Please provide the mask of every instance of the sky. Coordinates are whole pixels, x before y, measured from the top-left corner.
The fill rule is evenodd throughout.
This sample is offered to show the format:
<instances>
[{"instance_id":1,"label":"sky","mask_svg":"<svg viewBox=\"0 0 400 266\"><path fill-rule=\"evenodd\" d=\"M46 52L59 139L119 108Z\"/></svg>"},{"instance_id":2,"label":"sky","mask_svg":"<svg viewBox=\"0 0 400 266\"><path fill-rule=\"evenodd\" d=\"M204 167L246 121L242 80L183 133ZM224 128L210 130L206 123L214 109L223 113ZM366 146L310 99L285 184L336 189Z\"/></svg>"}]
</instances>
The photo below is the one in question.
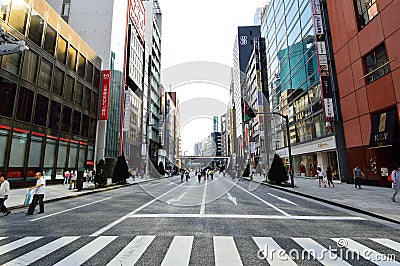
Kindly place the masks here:
<instances>
[{"instance_id":1,"label":"sky","mask_svg":"<svg viewBox=\"0 0 400 266\"><path fill-rule=\"evenodd\" d=\"M162 70L184 63L196 61L209 61L231 66L233 61L233 48L238 26L249 26L254 25L254 16L257 8L265 5L268 0L204 0L200 1L190 0L159 0L162 13L162 24L161 65ZM182 154L192 155L194 144L207 137L212 132L212 117L199 117L185 123L181 129L182 149ZM229 98L229 93L226 89L209 84L203 83L182 86L175 90L181 104L194 98L202 97L215 98L227 105ZM206 105L200 108L207 108ZM214 115L221 115L221 112Z\"/></svg>"}]
</instances>

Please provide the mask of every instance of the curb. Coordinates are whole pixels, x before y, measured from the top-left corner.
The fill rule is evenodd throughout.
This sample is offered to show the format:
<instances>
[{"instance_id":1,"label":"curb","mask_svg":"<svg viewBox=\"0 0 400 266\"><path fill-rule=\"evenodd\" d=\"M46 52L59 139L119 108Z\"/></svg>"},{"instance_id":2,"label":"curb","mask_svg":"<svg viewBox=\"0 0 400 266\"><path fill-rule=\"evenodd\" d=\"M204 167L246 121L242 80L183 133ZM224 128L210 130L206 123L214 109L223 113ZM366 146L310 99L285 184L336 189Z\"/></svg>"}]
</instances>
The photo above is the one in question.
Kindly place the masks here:
<instances>
[{"instance_id":1,"label":"curb","mask_svg":"<svg viewBox=\"0 0 400 266\"><path fill-rule=\"evenodd\" d=\"M294 194L304 197L319 201L339 207L346 209L366 215L383 220L400 225L400 221L395 220L391 218L367 211L350 206L339 203L321 198L311 195L300 192L287 189L286 188L275 185L269 184L263 181L257 181L253 180L252 182L256 182L270 187L275 189L280 190ZM249 182L249 178L245 177L243 178Z\"/></svg>"},{"instance_id":2,"label":"curb","mask_svg":"<svg viewBox=\"0 0 400 266\"><path fill-rule=\"evenodd\" d=\"M74 195L72 195L56 198L45 200L42 202L47 203L54 202L63 200L78 197L80 197L97 193L99 193L107 191L121 188L130 186L137 185L143 183L145 183L156 180L154 179L150 179L137 183L127 184L121 185L111 186L113 187L95 189L87 192ZM9 210L13 210L26 208L30 206L28 205L15 205L17 206L8 207Z\"/></svg>"}]
</instances>

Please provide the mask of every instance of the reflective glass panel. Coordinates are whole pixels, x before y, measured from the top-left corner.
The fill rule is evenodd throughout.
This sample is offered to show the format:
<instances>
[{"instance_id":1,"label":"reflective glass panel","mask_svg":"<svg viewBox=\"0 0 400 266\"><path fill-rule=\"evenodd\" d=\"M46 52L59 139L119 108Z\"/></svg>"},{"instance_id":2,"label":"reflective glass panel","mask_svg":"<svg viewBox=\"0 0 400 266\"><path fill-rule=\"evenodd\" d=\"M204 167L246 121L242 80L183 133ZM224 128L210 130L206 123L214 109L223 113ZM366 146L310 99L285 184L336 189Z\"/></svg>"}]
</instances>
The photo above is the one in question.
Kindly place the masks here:
<instances>
[{"instance_id":1,"label":"reflective glass panel","mask_svg":"<svg viewBox=\"0 0 400 266\"><path fill-rule=\"evenodd\" d=\"M34 10L32 10L31 15L31 19L30 23L29 30L28 38L31 40L40 47L41 47L42 42L42 38L44 26L44 21L42 17Z\"/></svg>"},{"instance_id":2,"label":"reflective glass panel","mask_svg":"<svg viewBox=\"0 0 400 266\"><path fill-rule=\"evenodd\" d=\"M22 70L21 77L28 81L33 82L31 83L36 83L37 72L38 66L39 58L38 54L37 54L31 50L26 50L24 53L24 58L22 66Z\"/></svg>"},{"instance_id":3,"label":"reflective glass panel","mask_svg":"<svg viewBox=\"0 0 400 266\"><path fill-rule=\"evenodd\" d=\"M21 0L15 0L13 1L12 2L12 6L10 16L9 24L14 28L24 35L26 30L28 13L29 11L29 6L25 1Z\"/></svg>"},{"instance_id":4,"label":"reflective glass panel","mask_svg":"<svg viewBox=\"0 0 400 266\"><path fill-rule=\"evenodd\" d=\"M34 97L34 92L22 86L20 86L18 100L18 105L16 113L16 119L27 122L31 122L32 110L33 103Z\"/></svg>"}]
</instances>

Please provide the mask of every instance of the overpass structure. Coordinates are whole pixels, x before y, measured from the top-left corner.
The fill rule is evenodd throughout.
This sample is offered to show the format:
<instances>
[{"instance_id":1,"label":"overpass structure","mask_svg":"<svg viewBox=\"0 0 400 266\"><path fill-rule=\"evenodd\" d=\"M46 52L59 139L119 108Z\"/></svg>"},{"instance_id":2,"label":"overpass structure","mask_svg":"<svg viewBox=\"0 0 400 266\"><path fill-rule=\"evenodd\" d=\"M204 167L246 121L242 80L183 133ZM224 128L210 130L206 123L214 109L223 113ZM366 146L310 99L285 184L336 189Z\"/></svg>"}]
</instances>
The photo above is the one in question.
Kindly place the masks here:
<instances>
[{"instance_id":1,"label":"overpass structure","mask_svg":"<svg viewBox=\"0 0 400 266\"><path fill-rule=\"evenodd\" d=\"M179 156L178 158L181 162L181 168L191 168L210 167L226 167L229 161L230 157L216 156Z\"/></svg>"}]
</instances>

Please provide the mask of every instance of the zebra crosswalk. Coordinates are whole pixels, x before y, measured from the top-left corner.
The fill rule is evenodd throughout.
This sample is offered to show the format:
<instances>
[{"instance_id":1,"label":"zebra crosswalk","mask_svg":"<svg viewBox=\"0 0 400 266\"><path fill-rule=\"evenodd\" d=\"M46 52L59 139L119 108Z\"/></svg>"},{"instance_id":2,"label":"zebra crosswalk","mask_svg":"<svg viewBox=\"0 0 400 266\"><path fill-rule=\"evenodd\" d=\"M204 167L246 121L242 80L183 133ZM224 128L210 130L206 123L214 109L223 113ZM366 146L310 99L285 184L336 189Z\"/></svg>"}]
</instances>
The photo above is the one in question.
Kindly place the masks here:
<instances>
[{"instance_id":1,"label":"zebra crosswalk","mask_svg":"<svg viewBox=\"0 0 400 266\"><path fill-rule=\"evenodd\" d=\"M289 238L253 237L214 236L210 237L138 235L130 237L126 236L65 236L61 237L33 236L17 238L11 237L0 237L0 265L29 265L34 263L38 265L55 265L59 266L88 264L113 266L120 265L133 265L137 263L141 265L161 265L165 266L196 265L238 266L247 265L305 265L304 261L311 261L318 262L323 265L351 265L356 262L360 265L369 263L379 265L400 265L400 241L386 238L309 238L295 237ZM212 249L197 250L193 247L204 246L205 241L212 244ZM161 245L165 245L165 249L159 249ZM151 263L145 260L151 258ZM159 253L153 254L158 249ZM153 244L157 248L152 248ZM208 259L202 260L203 257Z\"/></svg>"}]
</instances>

